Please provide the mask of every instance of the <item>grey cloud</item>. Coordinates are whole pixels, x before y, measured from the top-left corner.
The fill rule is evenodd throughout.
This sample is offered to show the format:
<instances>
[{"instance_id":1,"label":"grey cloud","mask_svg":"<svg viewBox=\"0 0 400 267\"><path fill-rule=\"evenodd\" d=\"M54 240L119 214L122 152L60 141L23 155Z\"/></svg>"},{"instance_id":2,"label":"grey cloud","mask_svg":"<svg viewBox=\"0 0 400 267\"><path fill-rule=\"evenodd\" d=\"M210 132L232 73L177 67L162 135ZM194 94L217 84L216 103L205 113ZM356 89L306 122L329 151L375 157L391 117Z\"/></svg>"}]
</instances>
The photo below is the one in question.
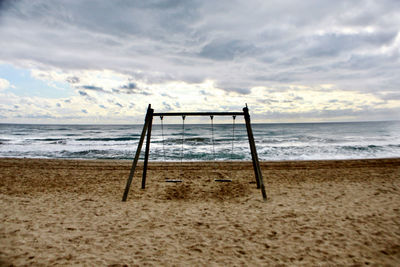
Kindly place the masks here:
<instances>
[{"instance_id":1,"label":"grey cloud","mask_svg":"<svg viewBox=\"0 0 400 267\"><path fill-rule=\"evenodd\" d=\"M1 0L0 3L0 15L2 14L2 13L7 11L14 6L12 5L17 1L11 0ZM0 20L1 20L1 16L0 16Z\"/></svg>"},{"instance_id":2,"label":"grey cloud","mask_svg":"<svg viewBox=\"0 0 400 267\"><path fill-rule=\"evenodd\" d=\"M251 93L251 90L247 88L223 88L227 91L234 92L241 94L246 95Z\"/></svg>"},{"instance_id":3,"label":"grey cloud","mask_svg":"<svg viewBox=\"0 0 400 267\"><path fill-rule=\"evenodd\" d=\"M211 93L204 90L200 90L199 93L202 95L211 95Z\"/></svg>"},{"instance_id":4,"label":"grey cloud","mask_svg":"<svg viewBox=\"0 0 400 267\"><path fill-rule=\"evenodd\" d=\"M258 102L261 103L270 105L271 104L280 102L278 100L266 98L262 98L264 99L258 99Z\"/></svg>"},{"instance_id":5,"label":"grey cloud","mask_svg":"<svg viewBox=\"0 0 400 267\"><path fill-rule=\"evenodd\" d=\"M138 94L147 95L151 95L150 93L137 87L137 84L132 82L129 83L125 85L123 85L118 88L113 88L112 91L113 93L122 94Z\"/></svg>"},{"instance_id":6,"label":"grey cloud","mask_svg":"<svg viewBox=\"0 0 400 267\"><path fill-rule=\"evenodd\" d=\"M98 91L104 91L104 89L100 87L88 85L83 85L85 86L81 86L80 88L89 90Z\"/></svg>"},{"instance_id":7,"label":"grey cloud","mask_svg":"<svg viewBox=\"0 0 400 267\"><path fill-rule=\"evenodd\" d=\"M211 59L218 60L232 60L236 57L245 55L253 52L256 49L253 45L240 40L213 40L213 41L204 46L199 54L200 56Z\"/></svg>"},{"instance_id":8,"label":"grey cloud","mask_svg":"<svg viewBox=\"0 0 400 267\"><path fill-rule=\"evenodd\" d=\"M400 92L392 92L382 95L381 96L382 99L385 100L400 100Z\"/></svg>"},{"instance_id":9,"label":"grey cloud","mask_svg":"<svg viewBox=\"0 0 400 267\"><path fill-rule=\"evenodd\" d=\"M81 112L87 114L88 112L86 109L82 109Z\"/></svg>"},{"instance_id":10,"label":"grey cloud","mask_svg":"<svg viewBox=\"0 0 400 267\"><path fill-rule=\"evenodd\" d=\"M116 104L115 102L115 105L121 107L122 109L123 105L117 102Z\"/></svg>"},{"instance_id":11,"label":"grey cloud","mask_svg":"<svg viewBox=\"0 0 400 267\"><path fill-rule=\"evenodd\" d=\"M69 77L65 80L69 83L74 84L81 82L80 81L79 77L71 76L73 77Z\"/></svg>"},{"instance_id":12,"label":"grey cloud","mask_svg":"<svg viewBox=\"0 0 400 267\"><path fill-rule=\"evenodd\" d=\"M20 118L37 119L52 119L56 118L56 117L49 114L25 114L23 115L18 115L15 117Z\"/></svg>"},{"instance_id":13,"label":"grey cloud","mask_svg":"<svg viewBox=\"0 0 400 267\"><path fill-rule=\"evenodd\" d=\"M397 31L392 31L390 32L381 32L373 34L328 34L320 36L314 36L310 39L311 44L306 53L307 55L319 57L324 56L336 56L340 53L347 53L352 50L357 49L365 49L371 47L379 48L383 45L391 43L394 39L396 37Z\"/></svg>"},{"instance_id":14,"label":"grey cloud","mask_svg":"<svg viewBox=\"0 0 400 267\"><path fill-rule=\"evenodd\" d=\"M165 93L162 93L161 96L165 97L172 98L169 94Z\"/></svg>"},{"instance_id":15,"label":"grey cloud","mask_svg":"<svg viewBox=\"0 0 400 267\"><path fill-rule=\"evenodd\" d=\"M19 66L27 66L25 62L32 62L43 68L58 68L66 70L107 69L130 75L134 81L115 89L110 93L150 95L144 88L138 88L139 80L148 83L160 83L175 80L196 83L210 79L227 92L235 92L245 95L250 93L249 88L256 86L265 86L288 90L280 86L287 83L307 85L333 83L343 90L354 90L378 95L382 87L398 92L400 85L398 75L400 68L398 47L393 47L395 38L400 32L400 4L397 0L370 1L366 0L348 1L344 0L332 1L280 1L184 1L180 0L162 1L85 1L71 0L49 1L40 0L34 1L23 0L13 2L12 7L0 6L0 37L0 60ZM93 90L102 91L101 87L86 85L81 90ZM79 77L69 77L66 81L73 85L79 82ZM339 29L354 29L354 33L342 33ZM370 27L373 31L365 32L366 27Z\"/></svg>"},{"instance_id":16,"label":"grey cloud","mask_svg":"<svg viewBox=\"0 0 400 267\"><path fill-rule=\"evenodd\" d=\"M78 90L79 95L84 96L86 100L93 103L97 103L97 101L94 97L90 96L87 92L79 90L79 92Z\"/></svg>"},{"instance_id":17,"label":"grey cloud","mask_svg":"<svg viewBox=\"0 0 400 267\"><path fill-rule=\"evenodd\" d=\"M344 68L351 70L364 70L376 68L378 66L386 66L388 69L393 63L391 62L395 62L396 58L388 57L390 56L378 55L351 55L348 60L336 63L331 67Z\"/></svg>"},{"instance_id":18,"label":"grey cloud","mask_svg":"<svg viewBox=\"0 0 400 267\"><path fill-rule=\"evenodd\" d=\"M171 105L166 102L164 102L162 103L165 111L168 111L172 110L172 109Z\"/></svg>"},{"instance_id":19,"label":"grey cloud","mask_svg":"<svg viewBox=\"0 0 400 267\"><path fill-rule=\"evenodd\" d=\"M345 120L349 120L350 117L357 118L364 118L364 120L380 120L383 118L388 118L392 120L396 118L396 114L400 116L400 108L392 109L384 108L386 109L376 109L372 111L371 109L366 107L365 109L359 110L350 109L318 110L317 109L306 112L298 112L294 113L289 111L278 111L280 112L273 111L262 114L256 114L252 115L252 119L264 119L277 120L300 119L304 121L319 119L322 121L327 119L331 119L341 121L345 118Z\"/></svg>"},{"instance_id":20,"label":"grey cloud","mask_svg":"<svg viewBox=\"0 0 400 267\"><path fill-rule=\"evenodd\" d=\"M100 108L106 109L107 108L103 105L99 105Z\"/></svg>"},{"instance_id":21,"label":"grey cloud","mask_svg":"<svg viewBox=\"0 0 400 267\"><path fill-rule=\"evenodd\" d=\"M136 89L137 87L137 85L136 84L131 82L132 83L130 83L126 85L124 85L119 88L123 89Z\"/></svg>"}]
</instances>

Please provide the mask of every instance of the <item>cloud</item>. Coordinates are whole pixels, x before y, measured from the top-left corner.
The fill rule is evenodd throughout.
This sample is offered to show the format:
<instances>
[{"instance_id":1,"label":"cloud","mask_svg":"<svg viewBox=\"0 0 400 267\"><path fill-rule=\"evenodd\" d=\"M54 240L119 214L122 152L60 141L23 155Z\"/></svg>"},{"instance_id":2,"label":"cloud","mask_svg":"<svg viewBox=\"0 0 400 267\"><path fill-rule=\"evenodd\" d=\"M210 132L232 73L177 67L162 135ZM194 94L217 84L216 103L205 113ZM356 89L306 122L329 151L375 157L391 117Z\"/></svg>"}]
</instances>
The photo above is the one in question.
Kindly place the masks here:
<instances>
[{"instance_id":1,"label":"cloud","mask_svg":"<svg viewBox=\"0 0 400 267\"><path fill-rule=\"evenodd\" d=\"M9 81L5 79L1 78L0 79L0 91L3 91L4 90L12 87Z\"/></svg>"},{"instance_id":2,"label":"cloud","mask_svg":"<svg viewBox=\"0 0 400 267\"><path fill-rule=\"evenodd\" d=\"M80 82L80 81L79 77L71 76L73 77L67 77L66 80L68 83L75 84Z\"/></svg>"},{"instance_id":3,"label":"cloud","mask_svg":"<svg viewBox=\"0 0 400 267\"><path fill-rule=\"evenodd\" d=\"M343 54L355 53L356 56L358 51L373 49L378 49L386 44L390 44L395 38L397 34L397 31L393 30L391 31L384 31L372 33L354 33L348 34L328 33L328 34L312 36L308 42L310 43L306 51L306 55L313 57L322 57L326 56L333 57Z\"/></svg>"},{"instance_id":4,"label":"cloud","mask_svg":"<svg viewBox=\"0 0 400 267\"><path fill-rule=\"evenodd\" d=\"M246 95L251 93L251 90L247 88L225 88L226 91L231 92L235 92L241 94Z\"/></svg>"},{"instance_id":5,"label":"cloud","mask_svg":"<svg viewBox=\"0 0 400 267\"><path fill-rule=\"evenodd\" d=\"M80 87L83 89L84 89L96 91L104 91L104 89L100 87L89 85L85 85Z\"/></svg>"},{"instance_id":6,"label":"cloud","mask_svg":"<svg viewBox=\"0 0 400 267\"><path fill-rule=\"evenodd\" d=\"M171 105L166 102L161 103L163 104L164 108L164 110L168 111L172 110L172 109Z\"/></svg>"},{"instance_id":7,"label":"cloud","mask_svg":"<svg viewBox=\"0 0 400 267\"><path fill-rule=\"evenodd\" d=\"M393 102L399 92L400 54L400 10L397 1L342 0L334 1L258 1L254 0L244 1L137 1L123 2L62 0L58 1L1 1L0 12L0 61L31 70L33 78L54 82L66 83L82 100L71 98L71 103L80 101L91 102L94 110L105 111L122 108L103 99L109 98L125 107L131 106L125 98L135 101L135 112L139 112L141 104L152 102L165 109L171 108L176 109L174 102L179 101L181 109L193 109L195 101L217 101L208 105L197 105L198 109L217 109L221 106L235 108L239 103L253 101L258 110L267 110L269 105L278 103L294 112L300 112L294 105L313 97L304 95L304 90L292 86L297 85L310 89L309 93L313 94L313 90L323 84L335 84L330 88L323 89L332 93L332 98L324 102L328 103L344 92L363 98L367 102L373 97L380 101L389 101L395 110L397 102ZM289 96L292 91L299 91L298 100ZM346 104L342 101L329 103L340 105L345 110ZM354 99L353 106L360 106L358 100ZM278 93L289 98L281 100Z\"/></svg>"},{"instance_id":8,"label":"cloud","mask_svg":"<svg viewBox=\"0 0 400 267\"><path fill-rule=\"evenodd\" d=\"M140 89L136 83L130 82L128 84L124 84L122 85L118 88L113 88L112 91L113 93L122 94L138 94L147 95L151 95L151 93L144 90Z\"/></svg>"},{"instance_id":9,"label":"cloud","mask_svg":"<svg viewBox=\"0 0 400 267\"><path fill-rule=\"evenodd\" d=\"M252 44L245 42L241 40L226 40L220 39L218 40L214 40L204 46L199 54L202 58L203 57L216 60L232 60L237 57L241 57L251 53L256 49Z\"/></svg>"},{"instance_id":10,"label":"cloud","mask_svg":"<svg viewBox=\"0 0 400 267\"><path fill-rule=\"evenodd\" d=\"M134 83L130 82L130 83L126 85L123 85L119 88L124 89L130 89L130 90L138 88L136 87L138 86Z\"/></svg>"}]
</instances>

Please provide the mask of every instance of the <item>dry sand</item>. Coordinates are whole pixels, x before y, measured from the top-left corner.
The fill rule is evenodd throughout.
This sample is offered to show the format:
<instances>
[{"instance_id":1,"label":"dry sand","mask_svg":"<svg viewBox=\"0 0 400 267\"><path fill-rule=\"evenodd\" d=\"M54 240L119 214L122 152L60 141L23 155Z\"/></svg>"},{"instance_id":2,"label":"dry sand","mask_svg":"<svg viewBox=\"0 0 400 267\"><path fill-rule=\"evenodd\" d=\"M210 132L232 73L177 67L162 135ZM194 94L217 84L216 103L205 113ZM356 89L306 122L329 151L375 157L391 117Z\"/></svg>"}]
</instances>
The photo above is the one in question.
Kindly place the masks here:
<instances>
[{"instance_id":1,"label":"dry sand","mask_svg":"<svg viewBox=\"0 0 400 267\"><path fill-rule=\"evenodd\" d=\"M150 163L146 190L140 190L141 166L135 176L127 202L120 202L131 163L124 161L91 161L23 159L0 159L0 265L90 265L132 266L137 265L215 266L300 265L374 265L400 266L400 159L337 161L265 162L261 166L269 199L263 203L260 191L256 189L251 162L197 163ZM184 183L174 184L163 182L166 177L173 179L183 179ZM215 183L214 178L231 178L233 183Z\"/></svg>"}]
</instances>

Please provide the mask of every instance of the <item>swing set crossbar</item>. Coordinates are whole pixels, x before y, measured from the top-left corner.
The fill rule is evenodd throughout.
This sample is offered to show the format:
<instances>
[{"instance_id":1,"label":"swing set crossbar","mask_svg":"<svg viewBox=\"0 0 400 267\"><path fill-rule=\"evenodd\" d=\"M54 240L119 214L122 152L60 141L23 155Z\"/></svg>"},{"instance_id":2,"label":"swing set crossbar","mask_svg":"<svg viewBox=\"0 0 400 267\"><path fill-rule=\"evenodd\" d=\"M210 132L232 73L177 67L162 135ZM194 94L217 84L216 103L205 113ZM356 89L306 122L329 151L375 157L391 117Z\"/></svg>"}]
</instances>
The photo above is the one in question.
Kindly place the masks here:
<instances>
[{"instance_id":1,"label":"swing set crossbar","mask_svg":"<svg viewBox=\"0 0 400 267\"><path fill-rule=\"evenodd\" d=\"M249 111L247 105L243 108L243 112L172 112L154 113L154 109L151 108L151 104L149 104L147 111L143 128L131 169L126 185L123 196L122 201L126 201L136 168L144 141L146 136L146 144L142 178L142 189L145 189L146 181L147 167L148 163L151 138L152 123L155 116L161 117L161 121L164 116L182 116L183 122L186 116L233 116L233 120L235 120L236 116L244 116L247 132L255 177L258 189L261 189L262 196L265 202L268 199L266 194L256 148L253 134L250 121ZM228 182L228 179L218 179L215 181L224 182ZM181 180L167 180L167 182L181 182Z\"/></svg>"},{"instance_id":2,"label":"swing set crossbar","mask_svg":"<svg viewBox=\"0 0 400 267\"><path fill-rule=\"evenodd\" d=\"M156 116L244 116L244 112L170 112L166 113L154 113L151 115Z\"/></svg>"}]
</instances>

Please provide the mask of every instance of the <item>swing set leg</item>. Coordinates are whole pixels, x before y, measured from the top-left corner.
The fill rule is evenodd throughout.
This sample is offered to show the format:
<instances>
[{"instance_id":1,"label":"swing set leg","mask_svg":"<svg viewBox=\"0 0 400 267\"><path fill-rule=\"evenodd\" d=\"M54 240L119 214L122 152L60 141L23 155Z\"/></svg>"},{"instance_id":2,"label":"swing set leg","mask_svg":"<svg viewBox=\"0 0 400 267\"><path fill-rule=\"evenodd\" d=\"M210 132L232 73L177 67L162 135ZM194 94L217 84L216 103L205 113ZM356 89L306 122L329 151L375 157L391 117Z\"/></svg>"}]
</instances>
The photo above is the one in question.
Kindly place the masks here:
<instances>
[{"instance_id":1,"label":"swing set leg","mask_svg":"<svg viewBox=\"0 0 400 267\"><path fill-rule=\"evenodd\" d=\"M144 138L148 129L149 124L151 119L152 119L152 116L150 116L150 113L153 113L154 109L151 109L151 105L149 104L146 115L145 120L145 122L141 135L136 152L134 160L132 164L131 170L128 178L127 181L123 196L122 201L126 201L130 188L137 165L139 158L141 150L144 140ZM146 166L147 168L147 163Z\"/></svg>"},{"instance_id":2,"label":"swing set leg","mask_svg":"<svg viewBox=\"0 0 400 267\"><path fill-rule=\"evenodd\" d=\"M250 117L247 105L246 103L246 107L243 108L247 131L250 148L251 152L253 167L255 175L258 190L259 189L261 189L262 196L264 201L266 201L267 197L263 181L263 179L261 171L257 153L253 134L250 121Z\"/></svg>"},{"instance_id":3,"label":"swing set leg","mask_svg":"<svg viewBox=\"0 0 400 267\"><path fill-rule=\"evenodd\" d=\"M143 169L142 182L141 188L144 189L145 189L146 179L148 162L151 139L152 124L153 118L153 109L150 110L149 118L149 122L147 135L145 152L145 156Z\"/></svg>"}]
</instances>

